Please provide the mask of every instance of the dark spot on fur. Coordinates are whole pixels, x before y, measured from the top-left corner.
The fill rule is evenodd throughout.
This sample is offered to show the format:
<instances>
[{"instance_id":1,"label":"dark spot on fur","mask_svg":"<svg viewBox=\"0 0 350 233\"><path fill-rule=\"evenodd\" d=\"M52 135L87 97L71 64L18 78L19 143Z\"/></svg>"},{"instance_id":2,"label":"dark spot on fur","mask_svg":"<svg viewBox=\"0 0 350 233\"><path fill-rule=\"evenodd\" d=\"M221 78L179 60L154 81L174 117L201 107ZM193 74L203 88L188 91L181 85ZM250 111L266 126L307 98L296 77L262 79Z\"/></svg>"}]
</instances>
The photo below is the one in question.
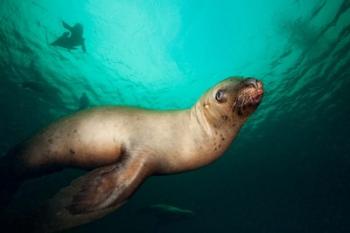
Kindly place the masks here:
<instances>
[{"instance_id":1,"label":"dark spot on fur","mask_svg":"<svg viewBox=\"0 0 350 233\"><path fill-rule=\"evenodd\" d=\"M52 144L53 142L53 141L50 137L48 140L48 143Z\"/></svg>"},{"instance_id":2,"label":"dark spot on fur","mask_svg":"<svg viewBox=\"0 0 350 233\"><path fill-rule=\"evenodd\" d=\"M77 133L77 129L75 129L74 128L73 133Z\"/></svg>"},{"instance_id":3,"label":"dark spot on fur","mask_svg":"<svg viewBox=\"0 0 350 233\"><path fill-rule=\"evenodd\" d=\"M72 149L70 149L70 153L73 154L75 154L75 151Z\"/></svg>"},{"instance_id":4,"label":"dark spot on fur","mask_svg":"<svg viewBox=\"0 0 350 233\"><path fill-rule=\"evenodd\" d=\"M221 117L223 121L224 119L224 121L228 120L228 116L227 115L223 115Z\"/></svg>"}]
</instances>

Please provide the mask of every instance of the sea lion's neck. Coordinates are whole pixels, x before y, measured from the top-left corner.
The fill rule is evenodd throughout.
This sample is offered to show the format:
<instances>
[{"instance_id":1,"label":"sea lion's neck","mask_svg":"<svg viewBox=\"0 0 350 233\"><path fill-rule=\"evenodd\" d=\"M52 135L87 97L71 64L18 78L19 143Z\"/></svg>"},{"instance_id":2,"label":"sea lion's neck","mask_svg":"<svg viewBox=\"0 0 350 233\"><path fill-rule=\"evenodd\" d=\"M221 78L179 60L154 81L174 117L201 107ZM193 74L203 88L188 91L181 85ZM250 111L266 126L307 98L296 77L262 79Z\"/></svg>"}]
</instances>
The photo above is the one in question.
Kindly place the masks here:
<instances>
[{"instance_id":1,"label":"sea lion's neck","mask_svg":"<svg viewBox=\"0 0 350 233\"><path fill-rule=\"evenodd\" d=\"M171 164L164 169L162 173L173 173L191 170L199 168L208 164L219 158L226 150L232 142L241 127L242 123L237 120L230 117L213 120L214 115L210 115L206 110L213 110L211 109L205 109L201 103L197 103L190 109L182 112L183 116L185 120L182 122L187 122L188 128L184 134L180 144L175 147L179 148L183 148L170 153L171 155L167 156L167 164Z\"/></svg>"},{"instance_id":2,"label":"sea lion's neck","mask_svg":"<svg viewBox=\"0 0 350 233\"><path fill-rule=\"evenodd\" d=\"M228 139L232 141L244 122L245 121L241 119L232 112L227 111L223 112L216 111L215 106L211 106L210 104L200 101L191 108L190 113L192 119L196 119L196 122L200 127L206 135L212 139L216 137L214 136L219 133L227 135Z\"/></svg>"}]
</instances>

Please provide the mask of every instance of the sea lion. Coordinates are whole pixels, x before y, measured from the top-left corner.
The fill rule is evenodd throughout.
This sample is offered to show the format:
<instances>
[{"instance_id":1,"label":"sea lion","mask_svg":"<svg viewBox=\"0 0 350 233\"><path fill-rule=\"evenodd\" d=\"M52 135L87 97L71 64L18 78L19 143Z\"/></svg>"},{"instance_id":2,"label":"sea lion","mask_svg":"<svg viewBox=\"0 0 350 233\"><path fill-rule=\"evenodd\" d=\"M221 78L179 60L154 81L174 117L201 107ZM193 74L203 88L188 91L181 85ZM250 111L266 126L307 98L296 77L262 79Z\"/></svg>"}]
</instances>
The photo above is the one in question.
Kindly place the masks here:
<instances>
[{"instance_id":1,"label":"sea lion","mask_svg":"<svg viewBox=\"0 0 350 233\"><path fill-rule=\"evenodd\" d=\"M166 204L153 204L155 205L148 206L139 210L138 213L149 216L151 216L155 217L156 221L153 227L153 231L154 233L158 233L163 232L172 227L172 224L177 224L181 223L185 224L188 220L193 220L195 216L195 212L189 209L183 209L172 205Z\"/></svg>"},{"instance_id":2,"label":"sea lion","mask_svg":"<svg viewBox=\"0 0 350 233\"><path fill-rule=\"evenodd\" d=\"M59 46L65 48L69 50L75 50L77 46L81 46L81 47L84 53L85 51L86 53L85 40L83 37L83 28L82 24L78 23L73 26L68 25L68 24L63 21L62 20L62 24L64 28L68 30L68 32L64 32L61 36L51 43L51 45L55 46Z\"/></svg>"},{"instance_id":3,"label":"sea lion","mask_svg":"<svg viewBox=\"0 0 350 233\"><path fill-rule=\"evenodd\" d=\"M153 216L157 218L158 222L167 222L165 223L171 222L175 222L187 219L193 218L196 214L191 210L187 209L183 209L172 205L166 204L154 204L141 209L138 212L145 215L149 215Z\"/></svg>"},{"instance_id":4,"label":"sea lion","mask_svg":"<svg viewBox=\"0 0 350 233\"><path fill-rule=\"evenodd\" d=\"M32 216L38 216L37 225L43 232L53 232L86 223L101 217L113 211L125 203L145 179L150 175L172 174L196 169L209 164L221 156L231 143L248 117L253 113L261 101L263 94L262 82L252 78L231 78L224 80L207 91L190 109L166 111L159 111L146 109L126 107L101 107L88 109L64 118L52 124L10 151L1 161L2 195L12 195L18 185L26 179L37 177L60 170L66 167L72 167L93 170L73 181L70 186L63 189Z\"/></svg>"}]
</instances>

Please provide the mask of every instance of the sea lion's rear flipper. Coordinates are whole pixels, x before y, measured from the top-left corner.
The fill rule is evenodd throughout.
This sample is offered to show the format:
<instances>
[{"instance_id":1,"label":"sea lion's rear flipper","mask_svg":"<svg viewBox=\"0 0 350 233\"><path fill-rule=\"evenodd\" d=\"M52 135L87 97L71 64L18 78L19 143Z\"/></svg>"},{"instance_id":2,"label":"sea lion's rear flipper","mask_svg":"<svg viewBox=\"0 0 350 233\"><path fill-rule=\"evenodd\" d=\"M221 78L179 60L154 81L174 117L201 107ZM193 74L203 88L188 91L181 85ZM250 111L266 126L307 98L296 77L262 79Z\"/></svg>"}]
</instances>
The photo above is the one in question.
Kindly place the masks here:
<instances>
[{"instance_id":1,"label":"sea lion's rear flipper","mask_svg":"<svg viewBox=\"0 0 350 233\"><path fill-rule=\"evenodd\" d=\"M0 157L0 213L7 210L7 208L6 208L10 203L14 196L22 181L17 175L15 171L16 159L16 157L15 157L19 150L19 147L12 147L4 156Z\"/></svg>"},{"instance_id":2,"label":"sea lion's rear flipper","mask_svg":"<svg viewBox=\"0 0 350 233\"><path fill-rule=\"evenodd\" d=\"M53 232L77 226L94 220L102 217L118 208L127 201L127 200L148 175L148 171L144 159L127 157L117 164L96 169L73 181L70 186L63 189L45 204L35 215L39 221L37 228L44 232Z\"/></svg>"},{"instance_id":3,"label":"sea lion's rear flipper","mask_svg":"<svg viewBox=\"0 0 350 233\"><path fill-rule=\"evenodd\" d=\"M73 27L67 24L66 22L62 21L62 26L67 29L67 30L72 31Z\"/></svg>"}]
</instances>

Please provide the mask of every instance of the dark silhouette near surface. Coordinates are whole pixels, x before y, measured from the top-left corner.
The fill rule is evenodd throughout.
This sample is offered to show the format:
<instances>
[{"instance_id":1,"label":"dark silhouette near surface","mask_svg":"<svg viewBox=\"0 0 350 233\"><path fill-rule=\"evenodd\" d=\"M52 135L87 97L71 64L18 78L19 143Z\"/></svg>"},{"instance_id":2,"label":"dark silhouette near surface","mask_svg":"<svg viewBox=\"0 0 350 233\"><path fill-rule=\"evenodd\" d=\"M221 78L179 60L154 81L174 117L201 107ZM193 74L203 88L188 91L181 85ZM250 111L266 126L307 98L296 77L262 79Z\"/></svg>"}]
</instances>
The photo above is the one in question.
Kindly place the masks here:
<instances>
[{"instance_id":1,"label":"dark silhouette near surface","mask_svg":"<svg viewBox=\"0 0 350 233\"><path fill-rule=\"evenodd\" d=\"M65 32L53 42L50 44L54 46L59 46L65 48L69 50L73 50L80 46L84 52L86 52L85 41L83 37L83 28L82 24L78 23L73 26L73 27L62 21L62 24L64 28L68 30L68 33L67 31Z\"/></svg>"}]
</instances>

